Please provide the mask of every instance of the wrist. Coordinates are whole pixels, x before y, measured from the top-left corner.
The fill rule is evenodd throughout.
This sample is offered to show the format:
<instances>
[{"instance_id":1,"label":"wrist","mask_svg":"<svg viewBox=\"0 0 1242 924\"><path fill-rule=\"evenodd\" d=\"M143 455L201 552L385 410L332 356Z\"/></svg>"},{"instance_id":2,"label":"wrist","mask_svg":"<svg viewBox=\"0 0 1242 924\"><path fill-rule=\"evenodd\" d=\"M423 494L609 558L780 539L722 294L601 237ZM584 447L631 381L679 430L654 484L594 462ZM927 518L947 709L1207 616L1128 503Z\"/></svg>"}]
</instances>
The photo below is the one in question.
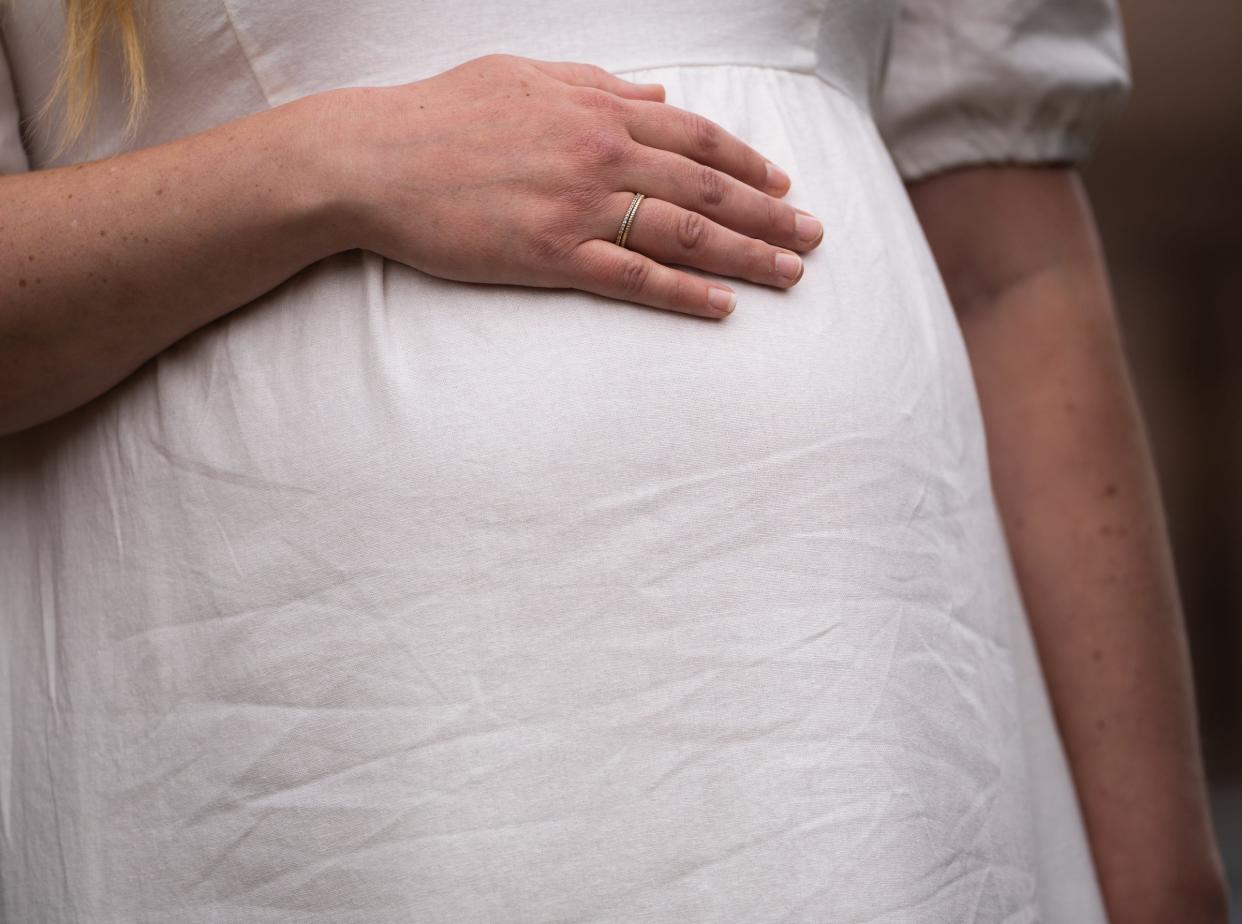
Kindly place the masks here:
<instances>
[{"instance_id":1,"label":"wrist","mask_svg":"<svg viewBox=\"0 0 1242 924\"><path fill-rule=\"evenodd\" d=\"M285 162L283 171L316 259L362 246L367 198L363 187L355 132L350 117L350 89L338 89L313 94L279 107L288 123L274 125Z\"/></svg>"},{"instance_id":2,"label":"wrist","mask_svg":"<svg viewBox=\"0 0 1242 924\"><path fill-rule=\"evenodd\" d=\"M1157 873L1142 876L1143 884L1139 886L1132 881L1108 894L1106 902L1112 924L1165 924L1176 921L1180 924L1228 924L1230 899L1227 882L1219 857L1214 854L1197 862L1170 861Z\"/></svg>"}]
</instances>

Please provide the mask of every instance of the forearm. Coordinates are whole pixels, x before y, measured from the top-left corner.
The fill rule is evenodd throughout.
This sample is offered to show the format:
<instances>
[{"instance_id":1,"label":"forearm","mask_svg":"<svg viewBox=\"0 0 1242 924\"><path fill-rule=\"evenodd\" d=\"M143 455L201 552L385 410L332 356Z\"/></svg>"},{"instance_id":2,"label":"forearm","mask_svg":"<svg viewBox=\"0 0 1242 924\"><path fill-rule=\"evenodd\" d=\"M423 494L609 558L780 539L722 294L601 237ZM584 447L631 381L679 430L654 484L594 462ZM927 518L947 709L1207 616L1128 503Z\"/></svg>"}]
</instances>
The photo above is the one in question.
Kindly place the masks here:
<instances>
[{"instance_id":1,"label":"forearm","mask_svg":"<svg viewBox=\"0 0 1242 924\"><path fill-rule=\"evenodd\" d=\"M1147 443L1122 352L1107 279L1085 202L1067 175L1030 173L1017 183L1014 201L1004 203L1005 187L990 188L985 176L973 187L969 176L915 198L929 212L938 212L940 192L960 203L975 195L992 198L998 220L990 256L958 263L962 250L941 240L951 295L958 310L981 399L994 485L1035 640L1080 798L1105 898L1114 923L1224 921L1223 890L1206 808L1186 643L1161 506ZM1054 229L1050 235L1024 230L1023 215L1034 207L1028 228Z\"/></svg>"},{"instance_id":2,"label":"forearm","mask_svg":"<svg viewBox=\"0 0 1242 924\"><path fill-rule=\"evenodd\" d=\"M0 177L0 434L15 431L60 415L106 391L155 354L192 331L263 294L310 263L350 246L340 190L333 188L330 123L333 109L322 94L239 119L175 141L89 163Z\"/></svg>"},{"instance_id":3,"label":"forearm","mask_svg":"<svg viewBox=\"0 0 1242 924\"><path fill-rule=\"evenodd\" d=\"M974 310L963 325L981 393L996 493L1059 723L1074 772L1100 876L1114 922L1209 920L1188 914L1190 902L1207 900L1219 871L1198 865L1210 856L1188 657L1164 524L1144 436L1107 307L1107 294L1094 264L1086 261L1031 279Z\"/></svg>"}]
</instances>

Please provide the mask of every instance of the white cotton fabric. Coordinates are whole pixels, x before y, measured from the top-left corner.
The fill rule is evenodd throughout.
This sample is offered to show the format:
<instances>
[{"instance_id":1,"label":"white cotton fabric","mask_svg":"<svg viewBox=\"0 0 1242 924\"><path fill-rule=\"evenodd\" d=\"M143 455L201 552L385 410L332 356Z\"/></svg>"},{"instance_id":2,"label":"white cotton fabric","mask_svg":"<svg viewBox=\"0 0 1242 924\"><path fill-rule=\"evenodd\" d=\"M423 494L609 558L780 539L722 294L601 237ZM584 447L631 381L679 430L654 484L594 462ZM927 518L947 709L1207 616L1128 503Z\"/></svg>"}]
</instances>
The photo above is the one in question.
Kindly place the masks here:
<instances>
[{"instance_id":1,"label":"white cotton fabric","mask_svg":"<svg viewBox=\"0 0 1242 924\"><path fill-rule=\"evenodd\" d=\"M1107 0L882 3L857 0L535 0L356 0L167 0L152 5L150 118L126 141L118 56L106 53L97 130L58 160L28 119L51 88L62 13L56 0L30 0L9 10L0 65L0 165L40 169L146 146L326 88L414 81L490 51L595 63L636 81L665 83L668 103L709 116L792 174L791 201L826 220L827 236L789 292L736 280L738 311L719 323L574 292L452 283L356 249L326 259L162 353L107 394L61 419L0 440L0 915L5 924L427 924L431 922L1104 923L1080 816L993 502L977 397L955 316L901 181L955 165L1078 159L1128 86L1118 22Z\"/></svg>"}]
</instances>

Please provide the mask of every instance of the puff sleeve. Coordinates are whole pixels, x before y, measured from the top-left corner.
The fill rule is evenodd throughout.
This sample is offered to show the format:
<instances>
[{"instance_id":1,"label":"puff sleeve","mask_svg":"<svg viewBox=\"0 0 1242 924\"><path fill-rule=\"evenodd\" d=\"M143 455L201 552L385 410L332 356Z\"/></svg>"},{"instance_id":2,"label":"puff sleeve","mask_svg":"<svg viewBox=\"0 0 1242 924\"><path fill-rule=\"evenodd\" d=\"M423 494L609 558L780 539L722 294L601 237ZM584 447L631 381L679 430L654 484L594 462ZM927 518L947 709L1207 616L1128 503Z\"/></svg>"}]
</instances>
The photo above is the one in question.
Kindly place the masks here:
<instances>
[{"instance_id":1,"label":"puff sleeve","mask_svg":"<svg viewBox=\"0 0 1242 924\"><path fill-rule=\"evenodd\" d=\"M20 117L4 43L4 36L0 32L0 175L25 172L29 169L28 160L22 141L20 131Z\"/></svg>"},{"instance_id":2,"label":"puff sleeve","mask_svg":"<svg viewBox=\"0 0 1242 924\"><path fill-rule=\"evenodd\" d=\"M914 180L952 167L986 163L1078 162L1089 154L1098 127L1123 104L1130 90L1129 64L1116 0L899 0L876 112L877 124L902 179Z\"/></svg>"}]
</instances>

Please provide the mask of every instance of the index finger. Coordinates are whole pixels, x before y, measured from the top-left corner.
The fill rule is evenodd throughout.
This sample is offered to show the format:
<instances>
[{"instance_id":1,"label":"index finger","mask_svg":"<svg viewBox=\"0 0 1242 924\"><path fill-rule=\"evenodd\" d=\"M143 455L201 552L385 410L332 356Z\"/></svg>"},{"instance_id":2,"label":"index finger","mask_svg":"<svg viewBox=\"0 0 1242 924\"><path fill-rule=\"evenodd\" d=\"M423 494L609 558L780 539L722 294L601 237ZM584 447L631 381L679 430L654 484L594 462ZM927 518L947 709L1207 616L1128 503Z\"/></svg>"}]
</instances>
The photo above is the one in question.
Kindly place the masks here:
<instances>
[{"instance_id":1,"label":"index finger","mask_svg":"<svg viewBox=\"0 0 1242 924\"><path fill-rule=\"evenodd\" d=\"M665 90L662 84L637 84L614 75L598 66L587 63L564 61L556 61L528 58L527 61L545 73L569 84L596 88L629 99L662 101L665 97Z\"/></svg>"},{"instance_id":2,"label":"index finger","mask_svg":"<svg viewBox=\"0 0 1242 924\"><path fill-rule=\"evenodd\" d=\"M788 175L758 152L715 122L701 115L664 103L631 99L627 104L625 122L632 138L641 144L677 153L732 176L753 187L778 197L784 196L792 184Z\"/></svg>"}]
</instances>

